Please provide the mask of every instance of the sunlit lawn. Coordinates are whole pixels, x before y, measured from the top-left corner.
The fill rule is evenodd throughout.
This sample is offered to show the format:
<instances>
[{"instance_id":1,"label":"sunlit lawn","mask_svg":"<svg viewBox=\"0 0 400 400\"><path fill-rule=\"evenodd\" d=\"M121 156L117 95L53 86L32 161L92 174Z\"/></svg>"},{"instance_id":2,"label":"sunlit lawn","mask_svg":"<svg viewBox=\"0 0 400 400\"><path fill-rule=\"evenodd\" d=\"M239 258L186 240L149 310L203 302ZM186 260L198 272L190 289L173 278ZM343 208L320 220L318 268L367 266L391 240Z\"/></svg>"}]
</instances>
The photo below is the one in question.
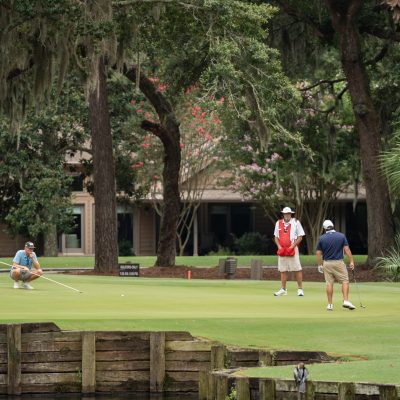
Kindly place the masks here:
<instances>
[{"instance_id":1,"label":"sunlit lawn","mask_svg":"<svg viewBox=\"0 0 400 400\"><path fill-rule=\"evenodd\" d=\"M297 297L294 281L288 285L288 296L276 298L272 294L279 286L278 282L264 281L153 279L121 277L98 277L75 275L47 274L48 277L83 291L81 294L43 279L34 282L35 290L14 290L8 274L2 273L0 277L0 322L55 321L62 329L87 330L186 330L195 335L219 340L227 344L274 349L318 350L358 361L335 366L335 374L345 380L349 375L349 367L358 381L371 381L371 371L375 371L375 381L393 383L393 371L397 371L395 383L400 383L399 366L400 343L399 339L400 325L400 284L378 283L359 283L361 298L366 307L352 312L342 308L338 289L335 294L334 312L327 312L323 283L304 283L305 298ZM326 368L333 368L329 365L312 367L314 380L318 370L322 377ZM351 298L355 305L360 304L354 289ZM359 361L360 356L369 361Z\"/></svg>"},{"instance_id":2,"label":"sunlit lawn","mask_svg":"<svg viewBox=\"0 0 400 400\"><path fill-rule=\"evenodd\" d=\"M68 256L63 257L40 257L39 260L42 267L47 268L93 268L94 264L94 257L80 256L81 257ZM177 265L184 265L198 267L214 267L219 265L219 259L228 257L226 256L199 256L195 257L187 256L182 257L177 257L176 262ZM263 261L263 265L277 265L277 257L272 255L266 256L250 256L233 256L238 259L238 266L250 266L252 259L258 259ZM129 261L138 263L143 267L149 267L153 266L156 260L156 256L136 256L138 257L130 256L128 257L119 257L119 262L123 263ZM301 256L302 265L315 265L315 256ZM365 255L355 255L355 263L365 263L367 256ZM8 263L12 263L12 258L1 258L0 261ZM0 268L4 268L6 266L0 264Z\"/></svg>"}]
</instances>

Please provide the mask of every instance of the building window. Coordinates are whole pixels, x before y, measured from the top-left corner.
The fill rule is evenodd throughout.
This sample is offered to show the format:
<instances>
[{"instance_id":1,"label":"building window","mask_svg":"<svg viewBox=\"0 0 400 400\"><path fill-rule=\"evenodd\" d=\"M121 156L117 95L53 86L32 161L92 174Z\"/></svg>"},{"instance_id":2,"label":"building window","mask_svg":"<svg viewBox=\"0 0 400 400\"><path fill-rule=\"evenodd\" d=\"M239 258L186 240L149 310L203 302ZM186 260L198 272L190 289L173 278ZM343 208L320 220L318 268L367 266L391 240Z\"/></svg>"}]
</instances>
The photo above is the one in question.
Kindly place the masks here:
<instances>
[{"instance_id":1,"label":"building window","mask_svg":"<svg viewBox=\"0 0 400 400\"><path fill-rule=\"evenodd\" d=\"M73 225L69 232L62 235L62 253L79 253L83 252L84 236L84 206L75 205L73 209Z\"/></svg>"}]
</instances>

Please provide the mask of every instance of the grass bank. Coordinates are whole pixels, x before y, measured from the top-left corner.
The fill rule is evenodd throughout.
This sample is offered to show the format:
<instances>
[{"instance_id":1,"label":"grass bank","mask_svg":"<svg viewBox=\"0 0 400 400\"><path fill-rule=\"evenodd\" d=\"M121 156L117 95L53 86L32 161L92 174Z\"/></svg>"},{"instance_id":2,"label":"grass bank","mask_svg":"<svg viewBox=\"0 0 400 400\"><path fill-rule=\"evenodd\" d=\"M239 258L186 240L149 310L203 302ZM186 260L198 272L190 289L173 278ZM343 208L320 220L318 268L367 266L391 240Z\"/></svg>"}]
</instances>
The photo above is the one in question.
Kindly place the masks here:
<instances>
[{"instance_id":1,"label":"grass bank","mask_svg":"<svg viewBox=\"0 0 400 400\"><path fill-rule=\"evenodd\" d=\"M272 294L279 285L276 281L253 281L158 279L57 275L53 278L84 292L80 294L44 280L34 281L35 290L29 291L12 289L12 283L7 274L0 274L0 302L3 306L0 316L1 323L40 321L55 321L62 329L87 330L186 330L195 335L215 339L227 344L278 350L318 350L355 361L335 366L335 371L329 371L326 376L335 373L338 379L400 384L398 366L400 320L399 283L359 283L360 294L366 307L352 312L342 308L338 286L334 297L334 312L326 312L325 288L323 283L307 282L304 287L306 296L297 298L294 281L288 284L288 296L276 298ZM350 299L358 306L357 295L354 289ZM312 366L312 374L317 373L321 366ZM291 376L291 368L283 374ZM349 368L354 375L349 379ZM317 374L313 379L321 379ZM394 379L393 370L397 373Z\"/></svg>"}]
</instances>

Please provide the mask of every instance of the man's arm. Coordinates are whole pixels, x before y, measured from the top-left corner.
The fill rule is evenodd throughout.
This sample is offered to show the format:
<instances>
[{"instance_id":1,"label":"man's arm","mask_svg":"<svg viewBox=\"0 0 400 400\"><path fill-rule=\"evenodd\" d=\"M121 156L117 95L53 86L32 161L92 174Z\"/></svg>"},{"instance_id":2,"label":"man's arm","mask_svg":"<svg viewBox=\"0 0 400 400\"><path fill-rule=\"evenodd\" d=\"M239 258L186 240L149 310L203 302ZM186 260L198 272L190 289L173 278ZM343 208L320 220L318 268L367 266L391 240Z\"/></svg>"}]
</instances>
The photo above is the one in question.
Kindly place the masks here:
<instances>
[{"instance_id":1,"label":"man's arm","mask_svg":"<svg viewBox=\"0 0 400 400\"><path fill-rule=\"evenodd\" d=\"M282 248L281 247L280 243L279 242L279 238L275 236L274 239L276 246L277 244L278 249Z\"/></svg>"},{"instance_id":2,"label":"man's arm","mask_svg":"<svg viewBox=\"0 0 400 400\"><path fill-rule=\"evenodd\" d=\"M294 248L299 245L302 240L303 236L298 236L296 240L294 241L290 247L293 248Z\"/></svg>"},{"instance_id":3,"label":"man's arm","mask_svg":"<svg viewBox=\"0 0 400 400\"><path fill-rule=\"evenodd\" d=\"M354 270L354 262L352 253L348 245L346 246L344 246L344 252L347 256L349 259L349 265L350 269Z\"/></svg>"},{"instance_id":4,"label":"man's arm","mask_svg":"<svg viewBox=\"0 0 400 400\"><path fill-rule=\"evenodd\" d=\"M317 250L316 253L316 255L317 265L320 266L322 265L322 252L321 250Z\"/></svg>"}]
</instances>

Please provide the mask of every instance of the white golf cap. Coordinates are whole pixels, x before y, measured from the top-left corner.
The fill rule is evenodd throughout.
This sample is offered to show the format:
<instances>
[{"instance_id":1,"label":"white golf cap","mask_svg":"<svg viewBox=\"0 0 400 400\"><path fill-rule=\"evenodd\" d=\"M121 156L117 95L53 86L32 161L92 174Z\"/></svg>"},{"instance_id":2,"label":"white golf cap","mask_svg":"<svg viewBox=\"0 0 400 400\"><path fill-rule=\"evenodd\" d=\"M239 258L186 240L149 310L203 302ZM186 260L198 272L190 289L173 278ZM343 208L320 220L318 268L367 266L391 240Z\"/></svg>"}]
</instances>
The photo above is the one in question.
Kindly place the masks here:
<instances>
[{"instance_id":1,"label":"white golf cap","mask_svg":"<svg viewBox=\"0 0 400 400\"><path fill-rule=\"evenodd\" d=\"M323 229L328 229L329 227L333 227L334 225L332 221L330 220L325 220L323 223Z\"/></svg>"},{"instance_id":2,"label":"white golf cap","mask_svg":"<svg viewBox=\"0 0 400 400\"><path fill-rule=\"evenodd\" d=\"M296 212L292 211L290 207L284 207L282 211L280 212L284 214L289 213L294 213Z\"/></svg>"}]
</instances>

